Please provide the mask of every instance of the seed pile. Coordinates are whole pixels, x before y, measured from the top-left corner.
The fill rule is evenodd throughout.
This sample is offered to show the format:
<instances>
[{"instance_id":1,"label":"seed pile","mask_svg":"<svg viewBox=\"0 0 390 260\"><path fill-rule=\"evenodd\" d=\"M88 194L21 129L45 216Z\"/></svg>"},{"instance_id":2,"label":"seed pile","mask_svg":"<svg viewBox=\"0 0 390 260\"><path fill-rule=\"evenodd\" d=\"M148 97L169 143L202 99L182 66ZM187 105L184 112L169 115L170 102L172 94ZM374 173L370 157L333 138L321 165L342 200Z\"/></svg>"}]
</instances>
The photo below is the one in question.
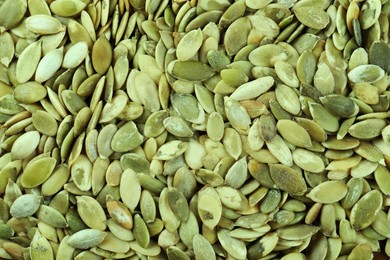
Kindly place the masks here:
<instances>
[{"instance_id":1,"label":"seed pile","mask_svg":"<svg viewBox=\"0 0 390 260\"><path fill-rule=\"evenodd\" d=\"M0 0L0 259L168 259L172 260L267 259L297 260L302 259L368 259L390 256L390 111L390 56L389 33L390 1L383 0L50 0Z\"/></svg>"}]
</instances>

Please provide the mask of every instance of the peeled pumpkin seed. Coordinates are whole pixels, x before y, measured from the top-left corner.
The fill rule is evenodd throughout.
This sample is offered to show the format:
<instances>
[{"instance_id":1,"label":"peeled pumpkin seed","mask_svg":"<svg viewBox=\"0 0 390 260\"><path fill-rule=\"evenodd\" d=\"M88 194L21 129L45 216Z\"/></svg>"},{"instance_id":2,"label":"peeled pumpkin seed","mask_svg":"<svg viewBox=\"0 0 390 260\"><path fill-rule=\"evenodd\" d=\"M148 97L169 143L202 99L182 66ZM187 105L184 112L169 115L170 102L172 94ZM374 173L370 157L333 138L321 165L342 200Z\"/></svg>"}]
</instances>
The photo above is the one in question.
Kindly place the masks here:
<instances>
[{"instance_id":1,"label":"peeled pumpkin seed","mask_svg":"<svg viewBox=\"0 0 390 260\"><path fill-rule=\"evenodd\" d=\"M87 249L95 246L101 243L105 238L107 234L108 233L99 230L93 229L84 229L74 234L69 238L67 244L75 248L83 249Z\"/></svg>"},{"instance_id":2,"label":"peeled pumpkin seed","mask_svg":"<svg viewBox=\"0 0 390 260\"><path fill-rule=\"evenodd\" d=\"M375 82L381 79L384 75L384 71L379 66L375 65L360 65L355 68L348 73L348 76L349 80L355 83L370 83Z\"/></svg>"},{"instance_id":3,"label":"peeled pumpkin seed","mask_svg":"<svg viewBox=\"0 0 390 260\"><path fill-rule=\"evenodd\" d=\"M54 49L48 52L43 56L38 65L35 74L35 81L39 82L43 82L46 81L52 77L60 68L63 61L63 48L61 47L62 48Z\"/></svg>"},{"instance_id":4,"label":"peeled pumpkin seed","mask_svg":"<svg viewBox=\"0 0 390 260\"><path fill-rule=\"evenodd\" d=\"M40 205L41 201L40 197L34 194L26 194L17 198L12 204L10 208L10 215L16 218L21 218L31 216L37 211Z\"/></svg>"},{"instance_id":5,"label":"peeled pumpkin seed","mask_svg":"<svg viewBox=\"0 0 390 260\"><path fill-rule=\"evenodd\" d=\"M57 15L66 17L71 16L73 16L79 13L85 8L86 4L85 2L78 0L61 0L53 2L50 5L50 9L53 13Z\"/></svg>"},{"instance_id":6,"label":"peeled pumpkin seed","mask_svg":"<svg viewBox=\"0 0 390 260\"><path fill-rule=\"evenodd\" d=\"M176 78L185 80L190 81L203 81L208 79L214 75L213 69L209 66L207 64L196 61L174 61L169 64L167 69L170 74Z\"/></svg>"},{"instance_id":7,"label":"peeled pumpkin seed","mask_svg":"<svg viewBox=\"0 0 390 260\"><path fill-rule=\"evenodd\" d=\"M383 200L382 196L378 190L372 190L359 199L359 201L352 207L351 214L351 223L352 227L358 230L365 228L372 224L380 210Z\"/></svg>"},{"instance_id":8,"label":"peeled pumpkin seed","mask_svg":"<svg viewBox=\"0 0 390 260\"><path fill-rule=\"evenodd\" d=\"M253 81L247 83L240 86L234 91L230 97L231 98L238 101L250 99L255 98L266 92L271 88L274 83L274 79L273 78L268 76L268 77L259 78Z\"/></svg>"},{"instance_id":9,"label":"peeled pumpkin seed","mask_svg":"<svg viewBox=\"0 0 390 260\"><path fill-rule=\"evenodd\" d=\"M27 18L26 21L26 27L31 31L38 34L54 34L59 32L63 30L65 30L64 26L56 19L48 15L43 14L39 14L37 15L33 15Z\"/></svg>"},{"instance_id":10,"label":"peeled pumpkin seed","mask_svg":"<svg viewBox=\"0 0 390 260\"><path fill-rule=\"evenodd\" d=\"M185 34L186 35L182 38L177 46L177 49L176 54L178 59L182 61L188 60L194 56L198 51L201 46L203 38L203 37L202 33L200 29L196 30L193 30Z\"/></svg>"},{"instance_id":11,"label":"peeled pumpkin seed","mask_svg":"<svg viewBox=\"0 0 390 260\"><path fill-rule=\"evenodd\" d=\"M143 136L139 133L137 128L134 122L130 121L122 126L114 135L111 144L111 148L116 152L123 152L131 150L135 148L140 145L143 141Z\"/></svg>"},{"instance_id":12,"label":"peeled pumpkin seed","mask_svg":"<svg viewBox=\"0 0 390 260\"><path fill-rule=\"evenodd\" d=\"M41 50L42 42L38 41L26 47L20 55L20 56L16 65L16 78L20 83L24 83L28 81L34 74L37 67L40 59L41 57Z\"/></svg>"},{"instance_id":13,"label":"peeled pumpkin seed","mask_svg":"<svg viewBox=\"0 0 390 260\"><path fill-rule=\"evenodd\" d=\"M30 163L26 168L21 178L21 183L23 187L30 188L36 187L44 182L52 173L56 164L56 160L54 158L48 157L46 158L41 158L35 161Z\"/></svg>"},{"instance_id":14,"label":"peeled pumpkin seed","mask_svg":"<svg viewBox=\"0 0 390 260\"><path fill-rule=\"evenodd\" d=\"M35 131L31 131L26 133L22 135L13 143L11 151L12 157L14 160L23 159L27 158L30 154L34 152L34 151L38 146L40 140L40 136L39 132ZM26 148L26 144L27 142L28 146Z\"/></svg>"},{"instance_id":15,"label":"peeled pumpkin seed","mask_svg":"<svg viewBox=\"0 0 390 260\"><path fill-rule=\"evenodd\" d=\"M69 48L65 54L63 60L62 66L65 68L71 69L76 67L82 63L86 57L88 53L88 47L86 43L84 42L78 42Z\"/></svg>"},{"instance_id":16,"label":"peeled pumpkin seed","mask_svg":"<svg viewBox=\"0 0 390 260\"><path fill-rule=\"evenodd\" d=\"M94 44L92 51L92 55L91 57L93 66L97 73L102 74L104 74L108 69L111 64L112 52L112 50L109 42L103 34Z\"/></svg>"},{"instance_id":17,"label":"peeled pumpkin seed","mask_svg":"<svg viewBox=\"0 0 390 260\"><path fill-rule=\"evenodd\" d=\"M270 168L270 174L272 179L276 186L285 191L291 194L296 195L301 195L306 192L307 188L305 181L302 176L298 172L291 168L287 166L279 164L273 164Z\"/></svg>"},{"instance_id":18,"label":"peeled pumpkin seed","mask_svg":"<svg viewBox=\"0 0 390 260\"><path fill-rule=\"evenodd\" d=\"M306 196L316 202L323 203L329 203L327 204L333 203L339 201L345 197L348 191L348 189L347 185L339 181L327 181L318 185L311 190Z\"/></svg>"},{"instance_id":19,"label":"peeled pumpkin seed","mask_svg":"<svg viewBox=\"0 0 390 260\"><path fill-rule=\"evenodd\" d=\"M107 220L103 209L99 203L94 198L87 196L78 196L77 198L76 196L77 204L77 210L83 222L91 228L98 230L105 230L106 226L106 220Z\"/></svg>"},{"instance_id":20,"label":"peeled pumpkin seed","mask_svg":"<svg viewBox=\"0 0 390 260\"><path fill-rule=\"evenodd\" d=\"M291 120L279 120L277 123L277 128L282 137L290 143L297 146L302 147L312 147L310 135L309 134L303 127Z\"/></svg>"},{"instance_id":21,"label":"peeled pumpkin seed","mask_svg":"<svg viewBox=\"0 0 390 260\"><path fill-rule=\"evenodd\" d=\"M10 29L16 26L22 19L27 9L27 1L25 0L16 0L18 1L6 0L8 1L3 1L3 2L0 8L0 26L7 28L5 29Z\"/></svg>"},{"instance_id":22,"label":"peeled pumpkin seed","mask_svg":"<svg viewBox=\"0 0 390 260\"><path fill-rule=\"evenodd\" d=\"M45 205L41 205L38 210L37 213L37 218L42 221L51 226L55 228L63 228L67 226L66 220L65 218L60 212L53 208Z\"/></svg>"},{"instance_id":23,"label":"peeled pumpkin seed","mask_svg":"<svg viewBox=\"0 0 390 260\"><path fill-rule=\"evenodd\" d=\"M224 44L228 55L233 55L237 53L240 49L246 45L246 40L248 35L251 28L251 24L249 20L245 17L241 17L236 20L227 28L226 33L224 39Z\"/></svg>"},{"instance_id":24,"label":"peeled pumpkin seed","mask_svg":"<svg viewBox=\"0 0 390 260\"><path fill-rule=\"evenodd\" d=\"M32 240L31 243L30 251L29 253L32 259L38 259L42 258L47 259L54 259L54 255L53 250L50 243L49 242L38 230L36 230Z\"/></svg>"}]
</instances>

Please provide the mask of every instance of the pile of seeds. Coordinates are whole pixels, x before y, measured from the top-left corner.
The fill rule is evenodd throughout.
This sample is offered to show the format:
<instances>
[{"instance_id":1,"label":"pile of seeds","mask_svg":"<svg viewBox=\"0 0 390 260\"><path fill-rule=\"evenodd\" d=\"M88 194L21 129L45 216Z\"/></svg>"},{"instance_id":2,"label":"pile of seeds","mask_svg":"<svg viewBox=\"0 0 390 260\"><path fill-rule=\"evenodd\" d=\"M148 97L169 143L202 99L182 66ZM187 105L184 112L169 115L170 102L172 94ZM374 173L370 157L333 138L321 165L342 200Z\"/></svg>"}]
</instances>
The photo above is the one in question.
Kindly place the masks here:
<instances>
[{"instance_id":1,"label":"pile of seeds","mask_svg":"<svg viewBox=\"0 0 390 260\"><path fill-rule=\"evenodd\" d=\"M140 259L201 260L224 259L279 259L288 260L311 259L368 259L390 256L390 111L390 56L389 33L390 0L61 0L0 0L0 259Z\"/></svg>"}]
</instances>

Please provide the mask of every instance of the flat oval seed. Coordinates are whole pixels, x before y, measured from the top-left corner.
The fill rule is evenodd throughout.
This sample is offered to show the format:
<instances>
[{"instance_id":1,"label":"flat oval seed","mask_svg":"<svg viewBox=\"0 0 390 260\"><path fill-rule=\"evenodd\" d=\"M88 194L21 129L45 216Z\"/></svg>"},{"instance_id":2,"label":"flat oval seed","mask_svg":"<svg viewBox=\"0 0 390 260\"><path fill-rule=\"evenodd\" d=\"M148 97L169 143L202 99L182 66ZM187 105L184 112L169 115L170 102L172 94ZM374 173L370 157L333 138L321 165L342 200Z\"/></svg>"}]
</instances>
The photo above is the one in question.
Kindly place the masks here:
<instances>
[{"instance_id":1,"label":"flat oval seed","mask_svg":"<svg viewBox=\"0 0 390 260\"><path fill-rule=\"evenodd\" d=\"M31 81L19 85L14 89L14 93L15 99L19 102L27 104L30 104L35 103L41 100L46 97L47 92L45 86L44 88L41 84Z\"/></svg>"},{"instance_id":2,"label":"flat oval seed","mask_svg":"<svg viewBox=\"0 0 390 260\"><path fill-rule=\"evenodd\" d=\"M108 213L115 222L124 228L129 229L133 228L133 218L131 213L127 207L122 203L120 201L114 200L111 196L110 198L108 194L107 199L109 199L106 204ZM140 238L143 239L145 238ZM143 241L146 242L148 241Z\"/></svg>"},{"instance_id":3,"label":"flat oval seed","mask_svg":"<svg viewBox=\"0 0 390 260\"><path fill-rule=\"evenodd\" d=\"M323 104L326 109L334 115L340 117L345 118L349 118L354 115L356 114L356 106L354 102L350 98L340 95L335 94L331 94L320 98L321 103Z\"/></svg>"},{"instance_id":4,"label":"flat oval seed","mask_svg":"<svg viewBox=\"0 0 390 260\"><path fill-rule=\"evenodd\" d=\"M303 149L297 148L299 149L295 149L292 153L294 163L301 168L306 171L317 173L324 171L325 167L324 163L320 157L314 153L310 151Z\"/></svg>"},{"instance_id":5,"label":"flat oval seed","mask_svg":"<svg viewBox=\"0 0 390 260\"><path fill-rule=\"evenodd\" d=\"M136 96L140 103L144 105L146 109L151 110L149 111L154 112L160 109L160 102L158 92L158 88L153 80L149 75L144 72L141 71L135 75L134 81ZM137 101L131 97L133 96L129 97L135 101ZM127 91L129 92L129 88Z\"/></svg>"},{"instance_id":6,"label":"flat oval seed","mask_svg":"<svg viewBox=\"0 0 390 260\"><path fill-rule=\"evenodd\" d=\"M67 244L75 248L82 249L87 249L98 245L104 240L107 235L107 233L99 230L93 229L84 229L80 231L79 231L74 234L69 238Z\"/></svg>"},{"instance_id":7,"label":"flat oval seed","mask_svg":"<svg viewBox=\"0 0 390 260\"><path fill-rule=\"evenodd\" d=\"M101 123L106 123L116 118L122 111L125 107L128 101L128 100L127 96L123 95L118 95L114 97L110 103L106 103L101 113L99 121Z\"/></svg>"},{"instance_id":8,"label":"flat oval seed","mask_svg":"<svg viewBox=\"0 0 390 260\"><path fill-rule=\"evenodd\" d=\"M102 75L106 72L111 64L112 54L112 48L109 42L103 33L99 38L94 44L92 51L92 55L91 57L93 66L96 72Z\"/></svg>"},{"instance_id":9,"label":"flat oval seed","mask_svg":"<svg viewBox=\"0 0 390 260\"><path fill-rule=\"evenodd\" d=\"M331 132L336 132L339 128L339 122L336 117L335 117L327 111L324 107L319 104L310 102L309 105L310 114L312 115L314 121L318 124L325 130Z\"/></svg>"},{"instance_id":10,"label":"flat oval seed","mask_svg":"<svg viewBox=\"0 0 390 260\"><path fill-rule=\"evenodd\" d=\"M248 18L244 17L240 17L231 24L227 29L224 38L224 43L226 51L228 55L233 55L237 54L240 49L246 45L248 36L251 28L252 27L250 22Z\"/></svg>"},{"instance_id":11,"label":"flat oval seed","mask_svg":"<svg viewBox=\"0 0 390 260\"><path fill-rule=\"evenodd\" d=\"M348 131L351 135L352 136L359 139L371 139L380 135L382 130L387 124L385 120L383 119L377 119L373 118L375 119L367 119L357 123L353 124L348 130Z\"/></svg>"},{"instance_id":12,"label":"flat oval seed","mask_svg":"<svg viewBox=\"0 0 390 260\"><path fill-rule=\"evenodd\" d=\"M11 35L7 32L5 32L1 35L0 36L0 44L1 48L0 49L0 56L3 58L0 58L0 63L7 67L8 67L12 60L14 56L15 52L15 45Z\"/></svg>"},{"instance_id":13,"label":"flat oval seed","mask_svg":"<svg viewBox=\"0 0 390 260\"><path fill-rule=\"evenodd\" d=\"M31 259L46 259L50 260L52 259L54 260L54 254L51 245L47 239L37 230L35 233L31 242L29 253L31 257Z\"/></svg>"},{"instance_id":14,"label":"flat oval seed","mask_svg":"<svg viewBox=\"0 0 390 260\"><path fill-rule=\"evenodd\" d=\"M5 29L10 29L14 27L21 21L24 16L27 9L27 1L25 0L8 0L3 2L1 7L0 8L0 26L7 28Z\"/></svg>"},{"instance_id":15,"label":"flat oval seed","mask_svg":"<svg viewBox=\"0 0 390 260\"><path fill-rule=\"evenodd\" d=\"M364 195L352 208L351 213L350 219L352 227L357 230L363 229L367 227L373 223L382 206L383 198L381 193L377 190L372 190Z\"/></svg>"},{"instance_id":16,"label":"flat oval seed","mask_svg":"<svg viewBox=\"0 0 390 260\"><path fill-rule=\"evenodd\" d=\"M122 174L120 185L120 195L123 202L132 212L136 208L139 202L141 194L141 187L136 175L136 173L131 169L125 169L123 173Z\"/></svg>"},{"instance_id":17,"label":"flat oval seed","mask_svg":"<svg viewBox=\"0 0 390 260\"><path fill-rule=\"evenodd\" d=\"M161 160L170 160L182 154L186 151L188 147L188 143L177 140L173 140L175 141L168 142L162 145L157 151L154 157L154 159Z\"/></svg>"},{"instance_id":18,"label":"flat oval seed","mask_svg":"<svg viewBox=\"0 0 390 260\"><path fill-rule=\"evenodd\" d=\"M362 65L358 66L349 72L348 75L349 80L353 82L354 83L370 83L375 82L379 80L384 77L385 73L383 69L376 65L366 64L368 65Z\"/></svg>"},{"instance_id":19,"label":"flat oval seed","mask_svg":"<svg viewBox=\"0 0 390 260\"><path fill-rule=\"evenodd\" d=\"M316 7L312 6L304 6L300 7L294 8L294 13L298 20L304 25L314 29L320 30L324 28L328 25L329 21L329 15L324 11Z\"/></svg>"},{"instance_id":20,"label":"flat oval seed","mask_svg":"<svg viewBox=\"0 0 390 260\"><path fill-rule=\"evenodd\" d=\"M63 60L62 66L69 69L74 68L80 65L84 60L88 54L88 45L84 42L78 42L70 47L65 54Z\"/></svg>"},{"instance_id":21,"label":"flat oval seed","mask_svg":"<svg viewBox=\"0 0 390 260\"><path fill-rule=\"evenodd\" d=\"M21 177L21 183L23 187L28 188L33 188L38 186L44 182L51 174L54 169L55 166L57 161L53 158L47 157L49 158L41 158L27 165Z\"/></svg>"},{"instance_id":22,"label":"flat oval seed","mask_svg":"<svg viewBox=\"0 0 390 260\"><path fill-rule=\"evenodd\" d=\"M274 63L275 69L275 71L280 80L285 84L290 87L294 88L298 88L299 86L299 81L297 76L295 72L295 68L289 63L285 61L278 61Z\"/></svg>"},{"instance_id":23,"label":"flat oval seed","mask_svg":"<svg viewBox=\"0 0 390 260\"><path fill-rule=\"evenodd\" d=\"M218 195L214 188L210 187L207 187L202 190L199 193L197 209L201 220L202 220L203 224L207 226L208 228L213 229L217 225L221 218L222 214L222 205Z\"/></svg>"},{"instance_id":24,"label":"flat oval seed","mask_svg":"<svg viewBox=\"0 0 390 260\"><path fill-rule=\"evenodd\" d=\"M302 195L306 192L307 188L306 183L304 179L300 173L289 167L284 165L278 164L272 164L270 167L270 175L276 186L285 191L293 195Z\"/></svg>"},{"instance_id":25,"label":"flat oval seed","mask_svg":"<svg viewBox=\"0 0 390 260\"><path fill-rule=\"evenodd\" d=\"M177 137L191 137L193 136L193 132L190 126L188 126L187 122L181 118L179 117L169 117L165 119L164 118L163 125L167 131Z\"/></svg>"},{"instance_id":26,"label":"flat oval seed","mask_svg":"<svg viewBox=\"0 0 390 260\"><path fill-rule=\"evenodd\" d=\"M35 81L39 82L43 82L49 80L60 68L63 61L63 47L60 48L51 50L41 59L37 67L35 75Z\"/></svg>"},{"instance_id":27,"label":"flat oval seed","mask_svg":"<svg viewBox=\"0 0 390 260\"><path fill-rule=\"evenodd\" d=\"M378 19L380 15L381 10L381 6L382 4L380 0L367 0L369 1L365 1L361 9L360 17L360 21L362 29L365 30L371 27Z\"/></svg>"},{"instance_id":28,"label":"flat oval seed","mask_svg":"<svg viewBox=\"0 0 390 260\"><path fill-rule=\"evenodd\" d=\"M134 217L134 224L133 231L134 237L138 244L143 247L145 248L149 245L150 239L149 232L147 227L144 221L141 217L140 215L136 214Z\"/></svg>"},{"instance_id":29,"label":"flat oval seed","mask_svg":"<svg viewBox=\"0 0 390 260\"><path fill-rule=\"evenodd\" d=\"M209 241L203 236L200 234L196 234L193 238L192 244L194 252L196 259L205 259L214 260L216 259L214 250L211 245Z\"/></svg>"},{"instance_id":30,"label":"flat oval seed","mask_svg":"<svg viewBox=\"0 0 390 260\"><path fill-rule=\"evenodd\" d=\"M289 87L283 84L279 84L275 89L275 93L277 101L283 109L290 113L294 115L298 115L301 109L301 108L298 96L291 87Z\"/></svg>"},{"instance_id":31,"label":"flat oval seed","mask_svg":"<svg viewBox=\"0 0 390 260\"><path fill-rule=\"evenodd\" d=\"M66 164L59 164L54 170L50 177L42 184L41 189L42 195L47 196L51 196L60 191L65 183L68 181L70 175L70 171Z\"/></svg>"},{"instance_id":32,"label":"flat oval seed","mask_svg":"<svg viewBox=\"0 0 390 260\"><path fill-rule=\"evenodd\" d=\"M155 221L156 217L156 204L150 192L146 190L143 190L140 199L140 208L143 218L146 223L151 223Z\"/></svg>"},{"instance_id":33,"label":"flat oval seed","mask_svg":"<svg viewBox=\"0 0 390 260\"><path fill-rule=\"evenodd\" d=\"M210 78L214 75L214 72L212 68L206 64L198 61L174 61L170 63L169 64L167 70L170 74L176 78L185 80L190 81L202 81L206 80Z\"/></svg>"},{"instance_id":34,"label":"flat oval seed","mask_svg":"<svg viewBox=\"0 0 390 260\"><path fill-rule=\"evenodd\" d=\"M390 173L388 169L384 166L379 164L374 173L374 175L377 185L378 183L379 188L385 195L389 195L390 193Z\"/></svg>"},{"instance_id":35,"label":"flat oval seed","mask_svg":"<svg viewBox=\"0 0 390 260\"><path fill-rule=\"evenodd\" d=\"M390 49L388 45L383 41L375 41L371 46L369 50L369 60L370 64L373 64L378 66L388 73L390 72L390 63L389 59L384 58L390 56Z\"/></svg>"},{"instance_id":36,"label":"flat oval seed","mask_svg":"<svg viewBox=\"0 0 390 260\"><path fill-rule=\"evenodd\" d=\"M225 96L224 99L224 104L226 116L229 121L232 125L239 133L243 134L247 134L250 126L251 120L247 112L243 106L238 102L237 101Z\"/></svg>"},{"instance_id":37,"label":"flat oval seed","mask_svg":"<svg viewBox=\"0 0 390 260\"><path fill-rule=\"evenodd\" d=\"M141 144L142 144L143 140L144 140L143 136L139 133L136 124L132 121L125 123L121 128L119 128L118 130L114 135L111 143L111 147L114 152L124 152L129 151L135 148Z\"/></svg>"},{"instance_id":38,"label":"flat oval seed","mask_svg":"<svg viewBox=\"0 0 390 260\"><path fill-rule=\"evenodd\" d=\"M348 191L348 186L342 182L340 181L326 181L322 183L313 188L306 196L316 202L329 204L342 200L346 195Z\"/></svg>"},{"instance_id":39,"label":"flat oval seed","mask_svg":"<svg viewBox=\"0 0 390 260\"><path fill-rule=\"evenodd\" d=\"M153 114L149 116L145 123L144 132L145 137L151 138L152 137L156 137L160 135L165 131L164 127L165 127L164 123L167 118L169 115L168 111L164 110L160 111L157 111L153 113Z\"/></svg>"},{"instance_id":40,"label":"flat oval seed","mask_svg":"<svg viewBox=\"0 0 390 260\"><path fill-rule=\"evenodd\" d=\"M224 249L233 257L237 259L245 259L247 252L247 250L243 241L234 238L230 236L229 231L225 229L220 229L217 233L218 239Z\"/></svg>"},{"instance_id":41,"label":"flat oval seed","mask_svg":"<svg viewBox=\"0 0 390 260\"><path fill-rule=\"evenodd\" d=\"M188 60L194 56L197 53L201 46L203 41L203 35L201 29L196 29L198 30L193 30L184 35L182 39L180 41L177 46L176 53L178 60L179 60L183 61Z\"/></svg>"},{"instance_id":42,"label":"flat oval seed","mask_svg":"<svg viewBox=\"0 0 390 260\"><path fill-rule=\"evenodd\" d=\"M31 216L37 211L40 205L41 201L40 197L34 194L24 194L17 198L12 204L10 208L10 215L16 218L22 218L26 217Z\"/></svg>"},{"instance_id":43,"label":"flat oval seed","mask_svg":"<svg viewBox=\"0 0 390 260\"><path fill-rule=\"evenodd\" d=\"M34 74L39 63L41 56L41 51L42 41L38 41L33 43L26 47L20 55L16 65L16 78L19 83L24 83L28 81Z\"/></svg>"},{"instance_id":44,"label":"flat oval seed","mask_svg":"<svg viewBox=\"0 0 390 260\"><path fill-rule=\"evenodd\" d=\"M65 217L57 210L49 206L43 205L42 204L36 214L38 219L55 228L63 228L67 227L67 223Z\"/></svg>"},{"instance_id":45,"label":"flat oval seed","mask_svg":"<svg viewBox=\"0 0 390 260\"><path fill-rule=\"evenodd\" d=\"M15 160L24 159L28 157L38 146L40 139L40 135L38 131L31 131L26 133L25 133L18 138L14 143L11 150L12 158Z\"/></svg>"},{"instance_id":46,"label":"flat oval seed","mask_svg":"<svg viewBox=\"0 0 390 260\"><path fill-rule=\"evenodd\" d=\"M295 240L304 239L310 237L315 234L320 230L320 228L315 226L303 224L295 224L297 225L292 225L285 227L280 228L276 231L279 237L280 238L290 240Z\"/></svg>"},{"instance_id":47,"label":"flat oval seed","mask_svg":"<svg viewBox=\"0 0 390 260\"><path fill-rule=\"evenodd\" d=\"M31 31L38 34L54 34L62 31L65 30L65 26L61 24L61 22L55 18L45 14L36 14L38 15L33 15L27 18L26 21L26 27Z\"/></svg>"},{"instance_id":48,"label":"flat oval seed","mask_svg":"<svg viewBox=\"0 0 390 260\"><path fill-rule=\"evenodd\" d=\"M253 50L249 55L249 60L253 65L263 67L273 67L276 62L279 61L283 61L287 60L288 54L286 50L282 47L278 45L274 44L267 44L259 47Z\"/></svg>"},{"instance_id":49,"label":"flat oval seed","mask_svg":"<svg viewBox=\"0 0 390 260\"><path fill-rule=\"evenodd\" d=\"M265 76L267 77L262 77L244 84L243 84L236 89L229 97L233 99L239 101L255 98L266 92L272 87L274 83L274 79L269 76Z\"/></svg>"},{"instance_id":50,"label":"flat oval seed","mask_svg":"<svg viewBox=\"0 0 390 260\"><path fill-rule=\"evenodd\" d=\"M186 199L182 193L182 192L175 188L168 188L168 202L170 207L172 211L179 220L185 222L188 218L189 210L188 205Z\"/></svg>"},{"instance_id":51,"label":"flat oval seed","mask_svg":"<svg viewBox=\"0 0 390 260\"><path fill-rule=\"evenodd\" d=\"M290 150L283 138L277 134L276 134L272 140L266 142L267 147L273 156L281 163L287 166L292 166L293 163L291 151Z\"/></svg>"},{"instance_id":52,"label":"flat oval seed","mask_svg":"<svg viewBox=\"0 0 390 260\"><path fill-rule=\"evenodd\" d=\"M71 175L74 182L77 187L82 191L89 191L92 185L92 164L86 155L82 154L74 161L74 162L71 167Z\"/></svg>"},{"instance_id":53,"label":"flat oval seed","mask_svg":"<svg viewBox=\"0 0 390 260\"><path fill-rule=\"evenodd\" d=\"M103 230L102 231L106 229L106 223L107 219L104 211L102 207L98 202L97 200L92 197L88 196L78 196L76 197L77 203L77 210L83 222L91 228L99 230Z\"/></svg>"},{"instance_id":54,"label":"flat oval seed","mask_svg":"<svg viewBox=\"0 0 390 260\"><path fill-rule=\"evenodd\" d=\"M57 131L58 126L56 120L47 112L40 110L39 110L32 114L32 122L35 128L41 133L45 135L51 136L55 136Z\"/></svg>"},{"instance_id":55,"label":"flat oval seed","mask_svg":"<svg viewBox=\"0 0 390 260\"><path fill-rule=\"evenodd\" d=\"M277 122L277 128L279 132L285 140L294 145L301 147L305 147L307 148L312 146L311 139L309 134L303 127L291 120L282 119Z\"/></svg>"},{"instance_id":56,"label":"flat oval seed","mask_svg":"<svg viewBox=\"0 0 390 260\"><path fill-rule=\"evenodd\" d=\"M83 99L74 92L70 90L63 90L61 93L61 95L63 102L65 106L71 114L75 115L83 108L87 106L87 105Z\"/></svg>"}]
</instances>

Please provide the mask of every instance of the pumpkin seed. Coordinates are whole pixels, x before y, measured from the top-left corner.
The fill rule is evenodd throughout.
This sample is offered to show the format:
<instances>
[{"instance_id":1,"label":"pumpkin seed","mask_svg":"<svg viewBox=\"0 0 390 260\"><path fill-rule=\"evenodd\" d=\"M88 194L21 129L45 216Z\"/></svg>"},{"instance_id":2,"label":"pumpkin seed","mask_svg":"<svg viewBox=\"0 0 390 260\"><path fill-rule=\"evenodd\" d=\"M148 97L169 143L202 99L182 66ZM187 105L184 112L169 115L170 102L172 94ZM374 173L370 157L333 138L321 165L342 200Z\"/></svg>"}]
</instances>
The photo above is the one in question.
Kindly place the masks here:
<instances>
[{"instance_id":1,"label":"pumpkin seed","mask_svg":"<svg viewBox=\"0 0 390 260\"><path fill-rule=\"evenodd\" d=\"M345 197L348 191L348 189L347 185L339 181L327 181L318 185L311 190L306 196L316 202L323 203L329 203L327 204L333 203L339 201Z\"/></svg>"},{"instance_id":2,"label":"pumpkin seed","mask_svg":"<svg viewBox=\"0 0 390 260\"><path fill-rule=\"evenodd\" d=\"M352 207L351 214L351 224L354 229L360 230L371 225L374 221L381 208L383 199L379 191L375 190L372 190L359 199L359 201ZM364 212L364 216L363 218L362 212Z\"/></svg>"},{"instance_id":3,"label":"pumpkin seed","mask_svg":"<svg viewBox=\"0 0 390 260\"><path fill-rule=\"evenodd\" d=\"M107 233L99 230L93 229L86 229L79 231L74 234L69 238L67 244L75 248L83 249L87 249L95 246L100 244L105 238L107 235Z\"/></svg>"}]
</instances>

